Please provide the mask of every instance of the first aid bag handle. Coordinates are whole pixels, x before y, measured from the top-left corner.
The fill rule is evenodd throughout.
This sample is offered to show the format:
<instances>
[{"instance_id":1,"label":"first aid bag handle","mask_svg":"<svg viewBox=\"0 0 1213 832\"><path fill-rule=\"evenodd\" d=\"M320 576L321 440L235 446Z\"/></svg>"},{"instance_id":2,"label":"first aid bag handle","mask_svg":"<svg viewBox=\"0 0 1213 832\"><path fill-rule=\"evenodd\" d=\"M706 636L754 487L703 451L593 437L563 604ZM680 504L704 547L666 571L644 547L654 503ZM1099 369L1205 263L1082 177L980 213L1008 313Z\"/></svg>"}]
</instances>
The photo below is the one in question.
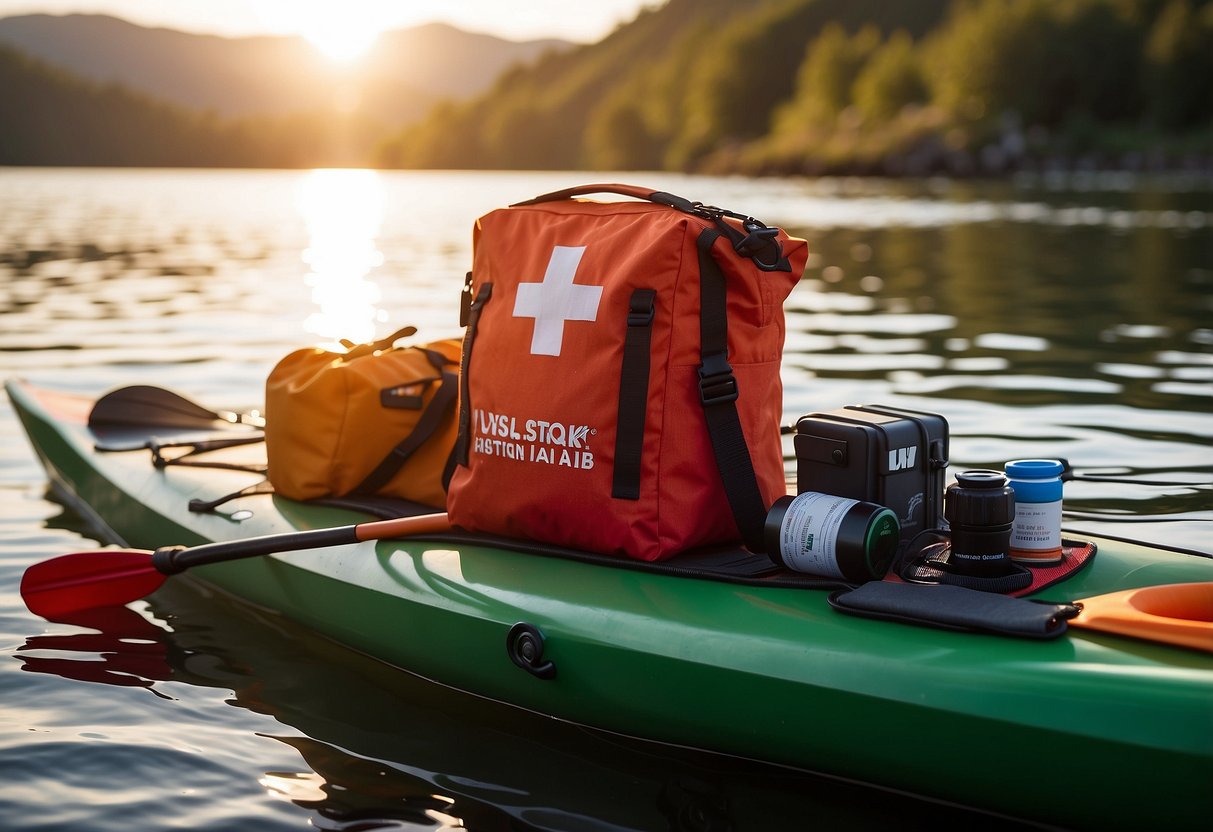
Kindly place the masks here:
<instances>
[{"instance_id":1,"label":"first aid bag handle","mask_svg":"<svg viewBox=\"0 0 1213 832\"><path fill-rule=\"evenodd\" d=\"M789 266L777 238L780 229L769 226L753 217L678 196L670 193L632 185L613 183L598 183L576 186L544 194L523 202L515 203L510 207L520 207L565 200L592 194L607 193L625 196L671 207L681 212L710 221L729 238L738 254L747 258L764 271L789 271ZM740 222L741 231L724 221L726 217Z\"/></svg>"},{"instance_id":2,"label":"first aid bag handle","mask_svg":"<svg viewBox=\"0 0 1213 832\"><path fill-rule=\"evenodd\" d=\"M612 183L605 183L576 186L538 196L532 199L517 203L510 207L516 207L569 199L580 196L603 193L611 193L671 206L688 213L693 213L697 203L675 195L638 186Z\"/></svg>"},{"instance_id":3,"label":"first aid bag handle","mask_svg":"<svg viewBox=\"0 0 1213 832\"><path fill-rule=\"evenodd\" d=\"M591 194L609 193L620 195L668 206L685 213L714 221L718 220L722 217L730 217L744 222L747 231L767 228L764 224L752 217L692 200L666 192L632 185L613 183L600 183L576 186L538 196L529 200L513 204L512 208L570 199ZM773 234L776 229L769 229Z\"/></svg>"}]
</instances>

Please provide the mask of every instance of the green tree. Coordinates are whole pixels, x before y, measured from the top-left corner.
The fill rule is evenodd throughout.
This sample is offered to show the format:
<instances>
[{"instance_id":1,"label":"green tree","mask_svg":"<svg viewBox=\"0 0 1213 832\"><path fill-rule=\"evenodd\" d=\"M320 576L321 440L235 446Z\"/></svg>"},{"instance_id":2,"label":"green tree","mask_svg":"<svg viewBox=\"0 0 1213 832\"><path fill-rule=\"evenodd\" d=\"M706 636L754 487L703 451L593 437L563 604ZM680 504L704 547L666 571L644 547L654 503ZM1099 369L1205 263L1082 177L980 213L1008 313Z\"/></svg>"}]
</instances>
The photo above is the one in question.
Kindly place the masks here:
<instances>
[{"instance_id":1,"label":"green tree","mask_svg":"<svg viewBox=\"0 0 1213 832\"><path fill-rule=\"evenodd\" d=\"M630 170L661 169L664 165L666 150L674 135L680 130L683 117L680 104L685 101L690 68L700 54L699 46L709 34L706 27L697 27L660 55L654 56L608 94L592 111L584 133L586 161L590 167L601 169Z\"/></svg>"},{"instance_id":2,"label":"green tree","mask_svg":"<svg viewBox=\"0 0 1213 832\"><path fill-rule=\"evenodd\" d=\"M907 105L926 103L929 94L912 38L903 30L897 30L882 46L877 49L860 72L853 85L851 98L861 113L870 120L887 121L898 115Z\"/></svg>"},{"instance_id":3,"label":"green tree","mask_svg":"<svg viewBox=\"0 0 1213 832\"><path fill-rule=\"evenodd\" d=\"M1056 127L1075 119L1108 121L1132 119L1138 108L1136 94L1140 35L1127 8L1105 0L983 0L972 4L958 4L942 28L931 38L927 63L927 78L934 100L960 124L989 124L1009 112L1017 114L1025 124Z\"/></svg>"},{"instance_id":4,"label":"green tree","mask_svg":"<svg viewBox=\"0 0 1213 832\"><path fill-rule=\"evenodd\" d=\"M1144 46L1144 65L1141 81L1148 117L1159 126L1168 129L1184 128L1208 121L1213 112L1213 5L1206 5L1199 12L1189 0L1171 0L1156 18Z\"/></svg>"},{"instance_id":5,"label":"green tree","mask_svg":"<svg viewBox=\"0 0 1213 832\"><path fill-rule=\"evenodd\" d=\"M793 91L794 75L803 49L804 33L822 4L794 0L757 6L733 17L729 26L716 26L701 42L696 58L688 67L688 81L680 107L682 120L666 155L666 166L686 169L720 149L763 136L770 130L772 113Z\"/></svg>"},{"instance_id":6,"label":"green tree","mask_svg":"<svg viewBox=\"0 0 1213 832\"><path fill-rule=\"evenodd\" d=\"M930 41L927 77L934 101L958 123L980 122L1000 116L1006 110L1018 111L1030 125L1044 121L1044 103L1039 98L1055 57L1049 54L1057 38L1047 4L1041 0L984 0L980 3L957 5L942 29Z\"/></svg>"},{"instance_id":7,"label":"green tree","mask_svg":"<svg viewBox=\"0 0 1213 832\"><path fill-rule=\"evenodd\" d=\"M873 26L866 26L852 37L839 23L830 23L824 27L820 35L810 42L798 72L794 97L776 116L776 132L795 133L808 126L833 122L852 102L852 91L866 63L879 46L881 40L880 31Z\"/></svg>"}]
</instances>

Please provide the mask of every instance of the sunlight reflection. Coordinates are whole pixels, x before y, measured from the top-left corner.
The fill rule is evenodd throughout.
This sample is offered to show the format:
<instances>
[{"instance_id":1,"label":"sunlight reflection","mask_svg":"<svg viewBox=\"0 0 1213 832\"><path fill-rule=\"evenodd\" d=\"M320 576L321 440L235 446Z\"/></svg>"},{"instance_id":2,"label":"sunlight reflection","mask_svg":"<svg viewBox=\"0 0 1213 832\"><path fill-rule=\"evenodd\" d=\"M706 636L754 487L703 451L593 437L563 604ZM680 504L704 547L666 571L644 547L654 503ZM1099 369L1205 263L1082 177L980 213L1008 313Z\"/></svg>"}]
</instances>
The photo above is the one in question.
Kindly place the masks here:
<instances>
[{"instance_id":1,"label":"sunlight reflection","mask_svg":"<svg viewBox=\"0 0 1213 832\"><path fill-rule=\"evenodd\" d=\"M311 171L301 182L296 205L308 228L309 244L301 257L312 269L305 280L319 309L304 321L306 331L335 343L343 338L361 343L374 339L376 323L386 319L386 313L378 307L381 297L380 286L368 275L383 263L383 255L375 245L384 216L384 188L379 174L372 170L325 169Z\"/></svg>"},{"instance_id":2,"label":"sunlight reflection","mask_svg":"<svg viewBox=\"0 0 1213 832\"><path fill-rule=\"evenodd\" d=\"M268 772L258 782L271 797L299 803L322 801L327 797L324 787L328 784L324 778L312 772Z\"/></svg>"}]
</instances>

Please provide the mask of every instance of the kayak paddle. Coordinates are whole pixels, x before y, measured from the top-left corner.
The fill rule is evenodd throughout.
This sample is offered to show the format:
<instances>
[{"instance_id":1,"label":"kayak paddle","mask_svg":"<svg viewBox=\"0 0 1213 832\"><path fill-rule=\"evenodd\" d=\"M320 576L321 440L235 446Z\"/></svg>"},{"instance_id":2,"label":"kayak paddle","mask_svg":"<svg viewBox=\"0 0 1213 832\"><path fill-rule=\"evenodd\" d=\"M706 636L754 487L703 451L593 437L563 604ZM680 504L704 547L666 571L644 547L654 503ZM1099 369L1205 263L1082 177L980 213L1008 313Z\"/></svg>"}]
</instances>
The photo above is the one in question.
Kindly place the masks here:
<instances>
[{"instance_id":1,"label":"kayak paddle","mask_svg":"<svg viewBox=\"0 0 1213 832\"><path fill-rule=\"evenodd\" d=\"M283 552L351 544L364 541L442 533L452 529L446 512L336 527L270 535L190 547L165 547L152 552L145 550L100 550L62 555L28 567L21 581L21 596L31 612L54 621L90 609L124 605L156 591L168 576L199 566ZM1068 625L1213 652L1213 582L1144 587L1085 598L1073 603L1080 612L1068 620Z\"/></svg>"},{"instance_id":2,"label":"kayak paddle","mask_svg":"<svg viewBox=\"0 0 1213 832\"><path fill-rule=\"evenodd\" d=\"M336 546L372 540L440 533L452 529L445 512L329 528L284 533L189 547L164 547L153 552L145 550L100 550L62 555L30 566L24 573L21 584L21 596L30 611L45 618L56 619L83 610L109 606L120 606L141 598L156 590L168 576L199 566L281 552Z\"/></svg>"},{"instance_id":3,"label":"kayak paddle","mask_svg":"<svg viewBox=\"0 0 1213 832\"><path fill-rule=\"evenodd\" d=\"M143 427L194 430L210 430L227 425L245 425L259 428L264 426L264 419L257 414L228 411L213 411L175 392L151 385L134 385L116 389L100 397L93 406L88 422L90 427Z\"/></svg>"}]
</instances>

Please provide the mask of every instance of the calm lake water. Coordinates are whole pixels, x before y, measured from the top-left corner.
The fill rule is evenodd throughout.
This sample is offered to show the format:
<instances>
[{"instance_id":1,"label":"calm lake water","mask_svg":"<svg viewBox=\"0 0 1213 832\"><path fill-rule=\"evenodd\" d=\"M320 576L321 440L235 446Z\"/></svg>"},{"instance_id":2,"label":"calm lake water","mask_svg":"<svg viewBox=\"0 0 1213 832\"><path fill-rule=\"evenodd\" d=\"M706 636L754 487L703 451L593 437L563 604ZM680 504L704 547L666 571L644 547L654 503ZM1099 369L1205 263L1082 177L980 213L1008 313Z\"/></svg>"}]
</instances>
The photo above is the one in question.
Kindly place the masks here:
<instances>
[{"instance_id":1,"label":"calm lake water","mask_svg":"<svg viewBox=\"0 0 1213 832\"><path fill-rule=\"evenodd\" d=\"M268 369L299 345L382 336L410 322L428 339L458 334L458 299L477 215L543 192L589 181L632 181L748 213L808 238L813 252L805 278L791 297L784 376L786 419L850 404L881 403L942 413L952 426L951 472L1027 457L1065 457L1081 472L1134 482L1078 481L1066 485L1066 527L1210 551L1213 514L1213 181L1147 181L1116 174L1059 175L997 183L758 180L646 174L429 173L0 169L0 371L41 384L91 394L134 382L168 386L215 407L257 406ZM936 828L941 821L980 822L952 810L854 785L610 737L489 703L409 677L181 581L121 612L98 633L34 618L18 598L19 575L32 562L98 545L81 520L48 496L43 475L6 400L0 402L0 642L0 818L15 830L292 829L760 829L817 826ZM738 720L760 703L738 703Z\"/></svg>"}]
</instances>

